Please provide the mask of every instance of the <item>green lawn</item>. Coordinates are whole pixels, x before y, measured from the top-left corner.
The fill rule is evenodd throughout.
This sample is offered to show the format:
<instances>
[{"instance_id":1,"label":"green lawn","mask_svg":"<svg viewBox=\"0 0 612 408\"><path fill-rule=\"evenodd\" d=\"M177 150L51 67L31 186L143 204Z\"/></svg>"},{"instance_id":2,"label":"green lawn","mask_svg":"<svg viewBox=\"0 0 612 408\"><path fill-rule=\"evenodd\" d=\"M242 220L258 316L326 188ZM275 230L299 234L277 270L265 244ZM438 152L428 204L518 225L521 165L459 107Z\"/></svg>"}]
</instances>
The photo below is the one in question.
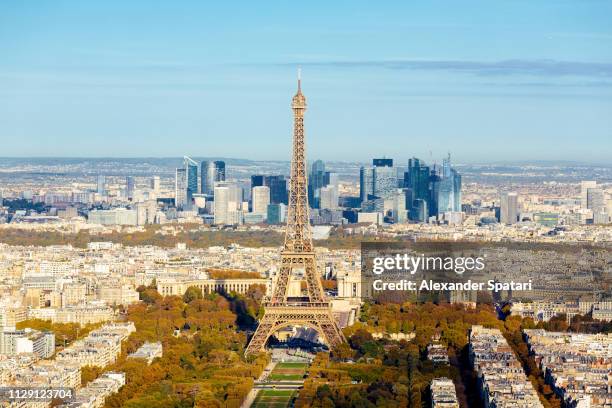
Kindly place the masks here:
<instances>
[{"instance_id":1,"label":"green lawn","mask_svg":"<svg viewBox=\"0 0 612 408\"><path fill-rule=\"evenodd\" d=\"M294 397L297 391L291 390L260 390L254 402L251 406L251 408L264 408L268 407L277 408L285 408L289 406L291 401Z\"/></svg>"},{"instance_id":2,"label":"green lawn","mask_svg":"<svg viewBox=\"0 0 612 408\"><path fill-rule=\"evenodd\" d=\"M274 368L272 372L269 376L269 379L273 381L297 381L302 380L304 376L309 365L308 363L294 362L286 362L284 363L278 363Z\"/></svg>"},{"instance_id":3,"label":"green lawn","mask_svg":"<svg viewBox=\"0 0 612 408\"><path fill-rule=\"evenodd\" d=\"M308 363L296 362L281 362L276 365L275 368L297 368L306 369L309 365Z\"/></svg>"},{"instance_id":4,"label":"green lawn","mask_svg":"<svg viewBox=\"0 0 612 408\"><path fill-rule=\"evenodd\" d=\"M284 381L282 380L291 381L295 381L303 379L303 374L277 374L273 373L269 375L269 379L275 381Z\"/></svg>"}]
</instances>

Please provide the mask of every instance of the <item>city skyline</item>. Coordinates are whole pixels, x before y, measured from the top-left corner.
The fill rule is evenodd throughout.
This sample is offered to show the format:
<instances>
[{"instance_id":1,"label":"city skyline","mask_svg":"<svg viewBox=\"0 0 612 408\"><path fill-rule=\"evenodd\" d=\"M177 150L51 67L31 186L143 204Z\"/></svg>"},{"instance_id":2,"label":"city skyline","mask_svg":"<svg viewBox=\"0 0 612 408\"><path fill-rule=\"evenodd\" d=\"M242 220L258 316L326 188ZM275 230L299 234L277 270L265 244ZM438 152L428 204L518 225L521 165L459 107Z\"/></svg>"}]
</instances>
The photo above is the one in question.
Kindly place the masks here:
<instances>
[{"instance_id":1,"label":"city skyline","mask_svg":"<svg viewBox=\"0 0 612 408\"><path fill-rule=\"evenodd\" d=\"M224 2L66 1L9 4L0 15L0 177L0 399L10 406L75 408L226 407L432 407L607 408L612 400L612 117L612 27L608 23L612 5L602 0L557 0L386 2L229 3Z\"/></svg>"},{"instance_id":2,"label":"city skyline","mask_svg":"<svg viewBox=\"0 0 612 408\"><path fill-rule=\"evenodd\" d=\"M36 7L21 4L8 6L1 19L0 49L5 57L0 65L0 136L5 142L2 156L133 157L181 156L187 152L199 152L208 157L232 156L258 160L280 160L290 146L290 122L285 104L298 65L304 68L304 87L310 96L308 159L366 161L370 156L443 157L450 150L458 163L543 160L580 160L604 164L612 154L610 109L612 32L605 22L612 6L604 2L515 2L511 4L471 1L468 8L440 10L441 1L427 5L381 5L328 6L323 17L317 3L299 9L304 24L292 24L296 8L285 4L253 10L245 4L240 12L222 5L203 6L187 2L180 6L148 5L144 16L142 4L79 4L74 2ZM246 103L250 109L237 111L237 105ZM112 30L107 30L104 21L113 21Z\"/></svg>"}]
</instances>

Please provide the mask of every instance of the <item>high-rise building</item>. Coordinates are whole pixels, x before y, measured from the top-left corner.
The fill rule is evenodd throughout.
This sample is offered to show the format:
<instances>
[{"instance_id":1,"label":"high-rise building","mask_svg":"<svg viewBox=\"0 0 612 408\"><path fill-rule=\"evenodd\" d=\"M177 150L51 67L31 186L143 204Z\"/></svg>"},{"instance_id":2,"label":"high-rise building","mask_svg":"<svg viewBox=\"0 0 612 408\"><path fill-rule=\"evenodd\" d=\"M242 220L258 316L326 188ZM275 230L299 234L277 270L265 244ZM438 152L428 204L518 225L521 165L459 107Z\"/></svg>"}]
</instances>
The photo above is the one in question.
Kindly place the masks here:
<instances>
[{"instance_id":1,"label":"high-rise building","mask_svg":"<svg viewBox=\"0 0 612 408\"><path fill-rule=\"evenodd\" d=\"M126 179L126 195L129 200L132 200L134 196L135 184L134 177L132 176L127 176Z\"/></svg>"},{"instance_id":2,"label":"high-rise building","mask_svg":"<svg viewBox=\"0 0 612 408\"><path fill-rule=\"evenodd\" d=\"M325 172L324 185L327 186L331 185L334 186L339 187L339 177L338 173L332 172Z\"/></svg>"},{"instance_id":3,"label":"high-rise building","mask_svg":"<svg viewBox=\"0 0 612 408\"><path fill-rule=\"evenodd\" d=\"M369 200L370 196L372 196L374 191L374 169L371 167L360 167L360 201L363 202Z\"/></svg>"},{"instance_id":4,"label":"high-rise building","mask_svg":"<svg viewBox=\"0 0 612 408\"><path fill-rule=\"evenodd\" d=\"M286 210L287 208L285 204L279 203L270 203L267 208L267 224L280 224L286 222Z\"/></svg>"},{"instance_id":5,"label":"high-rise building","mask_svg":"<svg viewBox=\"0 0 612 408\"><path fill-rule=\"evenodd\" d=\"M269 176L259 175L251 175L251 190L255 187L261 186L265 186L269 187L270 191L270 202L278 204L279 203L288 204L288 198L287 181L283 175L273 175Z\"/></svg>"},{"instance_id":6,"label":"high-rise building","mask_svg":"<svg viewBox=\"0 0 612 408\"><path fill-rule=\"evenodd\" d=\"M587 203L586 208L592 210L594 214L599 213L605 211L606 207L603 189L598 187L594 187L592 188L587 188L586 197L587 195Z\"/></svg>"},{"instance_id":7,"label":"high-rise building","mask_svg":"<svg viewBox=\"0 0 612 408\"><path fill-rule=\"evenodd\" d=\"M320 206L318 207L321 209L328 209L333 210L338 208L339 195L337 186L331 184L320 188L319 201Z\"/></svg>"},{"instance_id":8,"label":"high-rise building","mask_svg":"<svg viewBox=\"0 0 612 408\"><path fill-rule=\"evenodd\" d=\"M403 185L405 189L406 205L409 210L410 218L416 221L423 221L423 215L443 217L448 212L461 212L461 190L462 184L461 175L451 167L450 154L443 162L442 168L438 171L434 166L433 170L418 158L409 159L407 168L404 174Z\"/></svg>"},{"instance_id":9,"label":"high-rise building","mask_svg":"<svg viewBox=\"0 0 612 408\"><path fill-rule=\"evenodd\" d=\"M374 166L374 184L373 188L375 196L385 199L393 197L398 186L397 173L393 167L387 166ZM380 160L392 160L390 159L377 159Z\"/></svg>"},{"instance_id":10,"label":"high-rise building","mask_svg":"<svg viewBox=\"0 0 612 408\"><path fill-rule=\"evenodd\" d=\"M252 188L252 212L258 214L262 214L267 216L268 206L270 203L270 191L269 187L265 186L257 186Z\"/></svg>"},{"instance_id":11,"label":"high-rise building","mask_svg":"<svg viewBox=\"0 0 612 408\"><path fill-rule=\"evenodd\" d=\"M275 176L267 176L265 180L265 184L270 188L270 202L277 204L288 204L288 196L287 181L284 176L280 175Z\"/></svg>"},{"instance_id":12,"label":"high-rise building","mask_svg":"<svg viewBox=\"0 0 612 408\"><path fill-rule=\"evenodd\" d=\"M263 175L251 175L251 189L255 187L262 186L266 185L265 184L265 176Z\"/></svg>"},{"instance_id":13,"label":"high-rise building","mask_svg":"<svg viewBox=\"0 0 612 408\"><path fill-rule=\"evenodd\" d=\"M183 168L179 168L176 170L175 193L175 203L176 207L182 210L191 210L193 201L193 195L198 193L198 163L186 156L183 157Z\"/></svg>"},{"instance_id":14,"label":"high-rise building","mask_svg":"<svg viewBox=\"0 0 612 408\"><path fill-rule=\"evenodd\" d=\"M461 177L455 170L451 168L450 155L443 160L442 170L440 175L434 179L435 181L433 187L435 195L436 211L431 215L437 215L441 216L445 213L450 212L461 212Z\"/></svg>"},{"instance_id":15,"label":"high-rise building","mask_svg":"<svg viewBox=\"0 0 612 408\"><path fill-rule=\"evenodd\" d=\"M393 160L384 158L382 159L373 159L373 167L361 167L360 172L360 197L362 202L375 198L389 199L394 195L394 191L398 188L398 183L397 170L393 167Z\"/></svg>"},{"instance_id":16,"label":"high-rise building","mask_svg":"<svg viewBox=\"0 0 612 408\"><path fill-rule=\"evenodd\" d=\"M500 204L500 223L509 225L514 224L518 221L518 194L515 192L511 192L502 194Z\"/></svg>"},{"instance_id":17,"label":"high-rise building","mask_svg":"<svg viewBox=\"0 0 612 408\"><path fill-rule=\"evenodd\" d=\"M595 181L581 181L581 208L586 209L588 208L587 203L587 190L591 188L596 188L597 186L597 182Z\"/></svg>"},{"instance_id":18,"label":"high-rise building","mask_svg":"<svg viewBox=\"0 0 612 408\"><path fill-rule=\"evenodd\" d=\"M609 214L605 211L600 211L602 212L597 212L593 214L593 224L606 224L610 223L610 218Z\"/></svg>"},{"instance_id":19,"label":"high-rise building","mask_svg":"<svg viewBox=\"0 0 612 408\"><path fill-rule=\"evenodd\" d=\"M230 186L220 183L214 187L214 193L215 198L214 203L214 224L224 225L228 223L229 218L228 214L229 210L230 192Z\"/></svg>"},{"instance_id":20,"label":"high-rise building","mask_svg":"<svg viewBox=\"0 0 612 408\"><path fill-rule=\"evenodd\" d=\"M396 223L403 223L407 222L407 218L408 214L406 208L406 192L402 189L396 189L396 190L391 200L391 209L393 221Z\"/></svg>"},{"instance_id":21,"label":"high-rise building","mask_svg":"<svg viewBox=\"0 0 612 408\"><path fill-rule=\"evenodd\" d=\"M312 165L310 173L308 179L308 187L309 203L312 208L320 208L320 190L325 184L325 163L321 160L315 160Z\"/></svg>"},{"instance_id":22,"label":"high-rise building","mask_svg":"<svg viewBox=\"0 0 612 408\"><path fill-rule=\"evenodd\" d=\"M423 199L414 199L413 204L409 210L410 218L415 221L422 222L427 222L429 215L427 201Z\"/></svg>"},{"instance_id":23,"label":"high-rise building","mask_svg":"<svg viewBox=\"0 0 612 408\"><path fill-rule=\"evenodd\" d=\"M97 176L97 193L103 196L106 195L106 181L105 176L100 174L100 175Z\"/></svg>"},{"instance_id":24,"label":"high-rise building","mask_svg":"<svg viewBox=\"0 0 612 408\"><path fill-rule=\"evenodd\" d=\"M150 187L154 194L159 194L161 187L160 181L160 177L158 176L153 176L151 180L151 182Z\"/></svg>"},{"instance_id":25,"label":"high-rise building","mask_svg":"<svg viewBox=\"0 0 612 408\"><path fill-rule=\"evenodd\" d=\"M186 204L186 197L187 181L186 168L177 168L175 176L175 204L176 208L184 208Z\"/></svg>"},{"instance_id":26,"label":"high-rise building","mask_svg":"<svg viewBox=\"0 0 612 408\"><path fill-rule=\"evenodd\" d=\"M376 158L374 159L373 160L373 166L376 167L393 167L393 159L385 158Z\"/></svg>"},{"instance_id":27,"label":"high-rise building","mask_svg":"<svg viewBox=\"0 0 612 408\"><path fill-rule=\"evenodd\" d=\"M137 225L142 225L151 224L155 223L156 219L157 211L157 202L154 200L147 200L149 201L141 202L137 203L135 207L137 215Z\"/></svg>"},{"instance_id":28,"label":"high-rise building","mask_svg":"<svg viewBox=\"0 0 612 408\"><path fill-rule=\"evenodd\" d=\"M184 159L184 164L186 171L187 178L186 193L186 200L188 209L191 209L193 200L193 195L198 193L198 163L190 158L185 156Z\"/></svg>"},{"instance_id":29,"label":"high-rise building","mask_svg":"<svg viewBox=\"0 0 612 408\"><path fill-rule=\"evenodd\" d=\"M215 183L225 181L226 179L226 169L225 162L221 161L201 161L201 193L208 195L214 195Z\"/></svg>"},{"instance_id":30,"label":"high-rise building","mask_svg":"<svg viewBox=\"0 0 612 408\"><path fill-rule=\"evenodd\" d=\"M214 189L214 223L221 225L230 225L240 223L235 221L240 219L240 215L236 213L239 211L242 212L240 208L242 204L242 189L237 184L230 182L217 182Z\"/></svg>"},{"instance_id":31,"label":"high-rise building","mask_svg":"<svg viewBox=\"0 0 612 408\"><path fill-rule=\"evenodd\" d=\"M404 187L411 189L413 200L421 199L426 201L426 202L430 200L430 181L431 171L429 167L418 158L409 159L407 172L405 173L404 180Z\"/></svg>"}]
</instances>

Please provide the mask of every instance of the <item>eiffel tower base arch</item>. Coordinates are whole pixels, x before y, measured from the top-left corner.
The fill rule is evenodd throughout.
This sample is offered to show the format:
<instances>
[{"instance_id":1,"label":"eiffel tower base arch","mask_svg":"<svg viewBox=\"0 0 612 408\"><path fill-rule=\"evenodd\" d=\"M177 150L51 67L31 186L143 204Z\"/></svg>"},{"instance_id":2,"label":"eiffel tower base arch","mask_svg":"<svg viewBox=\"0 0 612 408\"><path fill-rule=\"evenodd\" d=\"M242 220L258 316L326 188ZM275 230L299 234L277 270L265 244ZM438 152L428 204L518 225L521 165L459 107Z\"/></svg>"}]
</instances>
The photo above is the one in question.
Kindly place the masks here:
<instances>
[{"instance_id":1,"label":"eiffel tower base arch","mask_svg":"<svg viewBox=\"0 0 612 408\"><path fill-rule=\"evenodd\" d=\"M317 305L309 303L301 304L277 306L266 306L264 315L259 324L257 329L251 339L245 353L247 355L265 351L265 347L269 338L279 330L289 326L304 326L316 330L330 349L334 349L339 345L346 342L344 336L338 327L331 312L329 304L325 302Z\"/></svg>"}]
</instances>

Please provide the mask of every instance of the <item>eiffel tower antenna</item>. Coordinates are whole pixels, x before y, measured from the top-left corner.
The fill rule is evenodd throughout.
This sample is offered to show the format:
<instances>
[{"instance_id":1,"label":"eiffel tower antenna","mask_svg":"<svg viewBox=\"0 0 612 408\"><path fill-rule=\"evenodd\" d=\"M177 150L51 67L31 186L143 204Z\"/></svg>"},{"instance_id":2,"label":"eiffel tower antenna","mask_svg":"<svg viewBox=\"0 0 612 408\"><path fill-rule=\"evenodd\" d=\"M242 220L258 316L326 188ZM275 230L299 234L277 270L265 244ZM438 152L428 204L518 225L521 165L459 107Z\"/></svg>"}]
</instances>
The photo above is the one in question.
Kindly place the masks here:
<instances>
[{"instance_id":1,"label":"eiffel tower antenna","mask_svg":"<svg viewBox=\"0 0 612 408\"><path fill-rule=\"evenodd\" d=\"M304 125L304 114L306 110L306 99L301 90L301 70L298 70L297 92L293 98L291 106L293 111L294 123L289 199L285 240L281 255L281 264L273 285L271 295L263 302L264 314L244 354L248 355L263 351L268 340L275 332L289 326L303 326L316 330L331 350L346 341L332 314L331 307L325 296L317 268L316 258L312 240L312 234L309 217ZM307 292L305 296L289 297L289 282L295 269L302 271L306 281Z\"/></svg>"}]
</instances>

